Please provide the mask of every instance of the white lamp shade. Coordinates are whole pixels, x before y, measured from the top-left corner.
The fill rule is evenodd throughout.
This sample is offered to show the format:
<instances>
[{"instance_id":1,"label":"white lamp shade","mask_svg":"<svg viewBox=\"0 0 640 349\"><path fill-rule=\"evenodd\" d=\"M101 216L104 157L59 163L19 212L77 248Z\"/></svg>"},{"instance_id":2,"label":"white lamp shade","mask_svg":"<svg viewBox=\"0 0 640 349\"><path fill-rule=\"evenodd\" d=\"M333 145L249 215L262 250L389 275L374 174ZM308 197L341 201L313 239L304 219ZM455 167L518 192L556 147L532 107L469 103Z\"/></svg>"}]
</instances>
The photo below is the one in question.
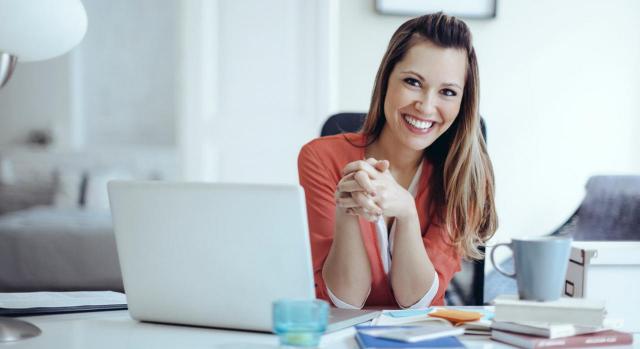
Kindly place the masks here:
<instances>
[{"instance_id":1,"label":"white lamp shade","mask_svg":"<svg viewBox=\"0 0 640 349\"><path fill-rule=\"evenodd\" d=\"M49 59L66 53L79 43L85 35L87 27L87 18L85 10L80 0L0 0L0 52L8 53L17 56L19 61L35 61Z\"/></svg>"}]
</instances>

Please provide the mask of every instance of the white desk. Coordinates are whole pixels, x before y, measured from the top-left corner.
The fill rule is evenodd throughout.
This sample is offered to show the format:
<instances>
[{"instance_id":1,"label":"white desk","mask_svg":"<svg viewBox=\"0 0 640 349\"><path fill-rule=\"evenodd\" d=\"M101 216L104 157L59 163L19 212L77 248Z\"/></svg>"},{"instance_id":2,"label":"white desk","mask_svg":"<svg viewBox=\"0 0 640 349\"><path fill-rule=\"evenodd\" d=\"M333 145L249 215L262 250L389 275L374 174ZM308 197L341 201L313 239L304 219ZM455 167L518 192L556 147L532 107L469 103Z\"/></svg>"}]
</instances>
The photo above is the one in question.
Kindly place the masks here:
<instances>
[{"instance_id":1,"label":"white desk","mask_svg":"<svg viewBox=\"0 0 640 349\"><path fill-rule=\"evenodd\" d=\"M32 322L41 328L43 332L39 337L11 343L0 343L0 348L22 349L53 348L75 349L98 348L152 348L156 349L169 348L208 348L232 349L251 348L262 349L278 347L278 340L275 335L238 331L232 331L193 327L143 323L131 319L127 311L109 311L102 312L26 317L24 319ZM342 348L357 349L358 346L354 338L355 329L351 328L322 336L321 348ZM490 340L486 337L472 336L462 336L462 341L469 348L497 349L513 347ZM640 334L634 334L634 348L640 348Z\"/></svg>"}]
</instances>

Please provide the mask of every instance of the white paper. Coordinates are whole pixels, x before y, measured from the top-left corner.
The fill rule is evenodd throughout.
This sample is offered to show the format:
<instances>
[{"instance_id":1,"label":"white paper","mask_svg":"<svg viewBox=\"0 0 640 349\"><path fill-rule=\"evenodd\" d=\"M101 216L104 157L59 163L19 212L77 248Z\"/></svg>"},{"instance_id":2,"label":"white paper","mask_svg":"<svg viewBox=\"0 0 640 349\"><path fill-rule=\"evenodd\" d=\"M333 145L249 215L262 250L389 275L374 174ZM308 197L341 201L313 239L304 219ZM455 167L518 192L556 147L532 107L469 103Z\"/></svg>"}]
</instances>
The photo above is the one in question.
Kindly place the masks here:
<instances>
[{"instance_id":1,"label":"white paper","mask_svg":"<svg viewBox=\"0 0 640 349\"><path fill-rule=\"evenodd\" d=\"M38 308L43 307L71 307L93 305L113 305L126 304L126 296L122 293L110 291L80 291L78 292L32 292L10 293L0 293L0 308L14 309Z\"/></svg>"}]
</instances>

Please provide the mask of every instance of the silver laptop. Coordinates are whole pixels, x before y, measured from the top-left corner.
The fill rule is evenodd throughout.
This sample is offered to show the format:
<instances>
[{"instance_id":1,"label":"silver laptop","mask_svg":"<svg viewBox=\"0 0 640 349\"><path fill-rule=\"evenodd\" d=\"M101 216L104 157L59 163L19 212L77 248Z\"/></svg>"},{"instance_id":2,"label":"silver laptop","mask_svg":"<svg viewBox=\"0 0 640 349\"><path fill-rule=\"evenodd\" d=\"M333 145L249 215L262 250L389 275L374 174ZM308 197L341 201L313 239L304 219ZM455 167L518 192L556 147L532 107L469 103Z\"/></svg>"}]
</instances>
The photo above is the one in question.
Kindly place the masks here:
<instances>
[{"instance_id":1,"label":"silver laptop","mask_svg":"<svg viewBox=\"0 0 640 349\"><path fill-rule=\"evenodd\" d=\"M315 297L307 219L302 188L295 185L264 185L114 181L107 184L120 264L130 313L135 320L259 331L272 331L272 302L280 298L311 299ZM379 313L372 310L349 310L332 308L328 332L368 321Z\"/></svg>"}]
</instances>

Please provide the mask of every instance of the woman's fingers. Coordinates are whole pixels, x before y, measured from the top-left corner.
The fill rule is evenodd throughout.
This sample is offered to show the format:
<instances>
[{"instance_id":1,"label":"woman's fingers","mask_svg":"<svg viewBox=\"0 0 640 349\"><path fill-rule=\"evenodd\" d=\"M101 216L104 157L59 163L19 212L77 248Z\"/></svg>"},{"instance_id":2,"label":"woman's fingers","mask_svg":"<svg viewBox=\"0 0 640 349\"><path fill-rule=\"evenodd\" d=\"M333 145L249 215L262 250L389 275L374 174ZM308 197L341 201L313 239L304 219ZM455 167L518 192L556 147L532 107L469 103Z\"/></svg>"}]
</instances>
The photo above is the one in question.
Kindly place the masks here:
<instances>
[{"instance_id":1,"label":"woman's fingers","mask_svg":"<svg viewBox=\"0 0 640 349\"><path fill-rule=\"evenodd\" d=\"M374 222L378 220L380 216L367 211L361 208L349 208L346 210L347 214L348 214L356 216L360 216L364 218L366 220L372 222Z\"/></svg>"},{"instance_id":2,"label":"woman's fingers","mask_svg":"<svg viewBox=\"0 0 640 349\"><path fill-rule=\"evenodd\" d=\"M389 161L387 160L380 160L382 161L377 161L374 165L373 163L374 168L381 172L384 172L388 170L390 165Z\"/></svg>"},{"instance_id":3,"label":"woman's fingers","mask_svg":"<svg viewBox=\"0 0 640 349\"><path fill-rule=\"evenodd\" d=\"M375 196L375 189L373 185L372 181L367 174L363 171L357 171L354 176L354 180L368 193L373 196Z\"/></svg>"},{"instance_id":4,"label":"woman's fingers","mask_svg":"<svg viewBox=\"0 0 640 349\"><path fill-rule=\"evenodd\" d=\"M342 175L344 176L353 172L363 171L372 178L376 178L379 173L379 171L374 168L371 164L364 160L360 160L349 163L345 166L342 171Z\"/></svg>"},{"instance_id":5,"label":"woman's fingers","mask_svg":"<svg viewBox=\"0 0 640 349\"><path fill-rule=\"evenodd\" d=\"M347 209L352 208L363 208L369 212L376 214L381 214L382 211L369 196L360 192L354 192L351 196L345 197L340 197L336 199L337 206L343 208Z\"/></svg>"},{"instance_id":6,"label":"woman's fingers","mask_svg":"<svg viewBox=\"0 0 640 349\"><path fill-rule=\"evenodd\" d=\"M354 178L355 174L356 173L350 173L344 176L340 179L339 183L346 181L351 180Z\"/></svg>"},{"instance_id":7,"label":"woman's fingers","mask_svg":"<svg viewBox=\"0 0 640 349\"><path fill-rule=\"evenodd\" d=\"M353 200L362 208L372 213L377 214L382 214L382 211L378 205L372 200L370 196L365 194L361 192L353 192L352 195Z\"/></svg>"},{"instance_id":8,"label":"woman's fingers","mask_svg":"<svg viewBox=\"0 0 640 349\"><path fill-rule=\"evenodd\" d=\"M347 213L365 215L379 216L383 213L381 209L370 196L362 192L354 192L347 196L341 195L336 198L336 205L341 208L346 210Z\"/></svg>"},{"instance_id":9,"label":"woman's fingers","mask_svg":"<svg viewBox=\"0 0 640 349\"><path fill-rule=\"evenodd\" d=\"M374 158L371 157L365 160L365 161L372 166L375 166L376 163L378 163L378 160Z\"/></svg>"},{"instance_id":10,"label":"woman's fingers","mask_svg":"<svg viewBox=\"0 0 640 349\"><path fill-rule=\"evenodd\" d=\"M360 203L359 205L353 198L349 197L341 197L336 199L337 206L345 209L354 208L360 207Z\"/></svg>"},{"instance_id":11,"label":"woman's fingers","mask_svg":"<svg viewBox=\"0 0 640 349\"><path fill-rule=\"evenodd\" d=\"M341 192L345 192L349 193L356 192L362 192L366 191L358 182L352 179L353 180L349 180L339 183L338 186L338 191Z\"/></svg>"}]
</instances>

